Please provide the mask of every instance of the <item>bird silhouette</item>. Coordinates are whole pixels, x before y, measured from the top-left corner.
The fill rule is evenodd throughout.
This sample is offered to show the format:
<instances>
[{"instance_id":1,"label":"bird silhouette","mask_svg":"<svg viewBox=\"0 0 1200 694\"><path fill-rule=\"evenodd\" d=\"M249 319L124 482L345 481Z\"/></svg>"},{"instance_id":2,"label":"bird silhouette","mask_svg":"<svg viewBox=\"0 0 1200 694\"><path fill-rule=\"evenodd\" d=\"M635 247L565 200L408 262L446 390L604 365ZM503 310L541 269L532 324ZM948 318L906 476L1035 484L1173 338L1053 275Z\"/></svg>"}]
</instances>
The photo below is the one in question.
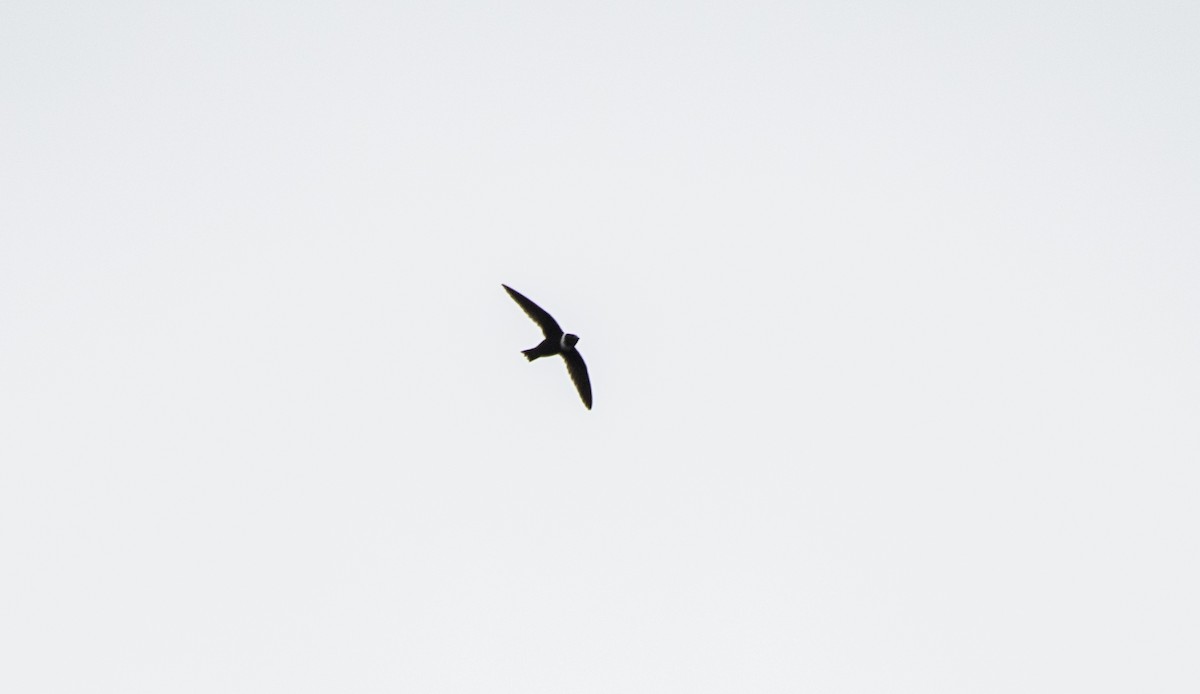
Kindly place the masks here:
<instances>
[{"instance_id":1,"label":"bird silhouette","mask_svg":"<svg viewBox=\"0 0 1200 694\"><path fill-rule=\"evenodd\" d=\"M573 334L565 333L551 315L522 294L508 286L501 284L509 295L541 329L545 339L535 347L521 351L530 362L539 358L559 355L564 359L570 376L585 406L590 410L592 406L592 392L587 368L582 357L576 348L579 338Z\"/></svg>"}]
</instances>

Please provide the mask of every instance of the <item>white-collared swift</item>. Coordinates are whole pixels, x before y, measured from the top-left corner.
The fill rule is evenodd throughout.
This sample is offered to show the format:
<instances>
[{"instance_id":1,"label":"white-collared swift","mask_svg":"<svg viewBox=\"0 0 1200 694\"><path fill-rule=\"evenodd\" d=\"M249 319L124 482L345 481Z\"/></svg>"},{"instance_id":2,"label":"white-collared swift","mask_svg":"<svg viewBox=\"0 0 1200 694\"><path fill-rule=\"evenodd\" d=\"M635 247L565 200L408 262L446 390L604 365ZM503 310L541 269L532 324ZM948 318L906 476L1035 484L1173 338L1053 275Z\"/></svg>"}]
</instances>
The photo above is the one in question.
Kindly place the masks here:
<instances>
[{"instance_id":1,"label":"white-collared swift","mask_svg":"<svg viewBox=\"0 0 1200 694\"><path fill-rule=\"evenodd\" d=\"M552 316L525 296L508 286L501 284L509 295L541 329L545 339L535 347L521 351L529 361L544 357L559 355L563 357L569 373L582 401L590 411L592 404L592 393L587 368L582 357L575 346L580 339L575 335L564 332Z\"/></svg>"}]
</instances>

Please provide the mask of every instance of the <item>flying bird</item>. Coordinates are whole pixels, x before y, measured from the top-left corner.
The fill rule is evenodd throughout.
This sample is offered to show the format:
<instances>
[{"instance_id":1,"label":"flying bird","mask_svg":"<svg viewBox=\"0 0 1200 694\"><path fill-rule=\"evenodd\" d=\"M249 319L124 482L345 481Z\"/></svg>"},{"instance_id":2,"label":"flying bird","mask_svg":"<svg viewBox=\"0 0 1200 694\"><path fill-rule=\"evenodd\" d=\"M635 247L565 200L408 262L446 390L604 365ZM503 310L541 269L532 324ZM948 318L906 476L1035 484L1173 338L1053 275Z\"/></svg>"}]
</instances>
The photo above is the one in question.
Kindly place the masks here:
<instances>
[{"instance_id":1,"label":"flying bird","mask_svg":"<svg viewBox=\"0 0 1200 694\"><path fill-rule=\"evenodd\" d=\"M509 295L541 329L545 339L535 347L521 351L529 361L544 357L559 355L563 357L570 376L585 406L590 410L592 406L592 393L587 368L582 357L576 348L579 338L573 334L565 333L551 315L532 301L507 285L502 285Z\"/></svg>"}]
</instances>

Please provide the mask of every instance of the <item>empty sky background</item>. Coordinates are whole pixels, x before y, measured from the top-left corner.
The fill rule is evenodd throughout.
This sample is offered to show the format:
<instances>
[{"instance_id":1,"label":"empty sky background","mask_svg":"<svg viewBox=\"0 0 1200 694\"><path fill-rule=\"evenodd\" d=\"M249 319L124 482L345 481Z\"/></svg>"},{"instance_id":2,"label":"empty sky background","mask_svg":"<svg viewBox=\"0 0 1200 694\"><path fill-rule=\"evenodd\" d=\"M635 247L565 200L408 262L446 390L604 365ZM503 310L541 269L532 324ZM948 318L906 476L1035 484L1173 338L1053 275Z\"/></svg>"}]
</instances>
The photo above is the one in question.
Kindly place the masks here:
<instances>
[{"instance_id":1,"label":"empty sky background","mask_svg":"<svg viewBox=\"0 0 1200 694\"><path fill-rule=\"evenodd\" d=\"M1193 2L1032 2L492 3L5 2L0 15L0 689L13 692L1196 692L1200 686L1200 6ZM499 284L520 289L578 334L594 380L595 410L583 409L559 360L527 364L519 353L541 337Z\"/></svg>"}]
</instances>

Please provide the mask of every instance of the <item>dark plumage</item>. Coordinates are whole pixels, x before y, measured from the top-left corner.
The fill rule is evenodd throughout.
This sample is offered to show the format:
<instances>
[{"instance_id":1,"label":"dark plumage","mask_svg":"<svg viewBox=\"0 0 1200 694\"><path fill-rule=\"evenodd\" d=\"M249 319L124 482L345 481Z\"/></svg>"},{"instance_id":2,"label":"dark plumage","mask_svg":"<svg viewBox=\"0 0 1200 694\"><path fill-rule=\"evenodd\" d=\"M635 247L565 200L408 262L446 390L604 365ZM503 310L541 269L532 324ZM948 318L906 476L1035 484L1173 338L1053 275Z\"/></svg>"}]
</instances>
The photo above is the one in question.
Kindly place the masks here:
<instances>
[{"instance_id":1,"label":"dark plumage","mask_svg":"<svg viewBox=\"0 0 1200 694\"><path fill-rule=\"evenodd\" d=\"M587 368L581 355L575 347L579 340L576 335L564 333L552 316L529 299L507 285L502 285L509 295L541 329L545 339L535 347L521 351L529 361L544 357L561 355L566 363L569 374L585 406L590 410L592 406L592 394Z\"/></svg>"}]
</instances>

